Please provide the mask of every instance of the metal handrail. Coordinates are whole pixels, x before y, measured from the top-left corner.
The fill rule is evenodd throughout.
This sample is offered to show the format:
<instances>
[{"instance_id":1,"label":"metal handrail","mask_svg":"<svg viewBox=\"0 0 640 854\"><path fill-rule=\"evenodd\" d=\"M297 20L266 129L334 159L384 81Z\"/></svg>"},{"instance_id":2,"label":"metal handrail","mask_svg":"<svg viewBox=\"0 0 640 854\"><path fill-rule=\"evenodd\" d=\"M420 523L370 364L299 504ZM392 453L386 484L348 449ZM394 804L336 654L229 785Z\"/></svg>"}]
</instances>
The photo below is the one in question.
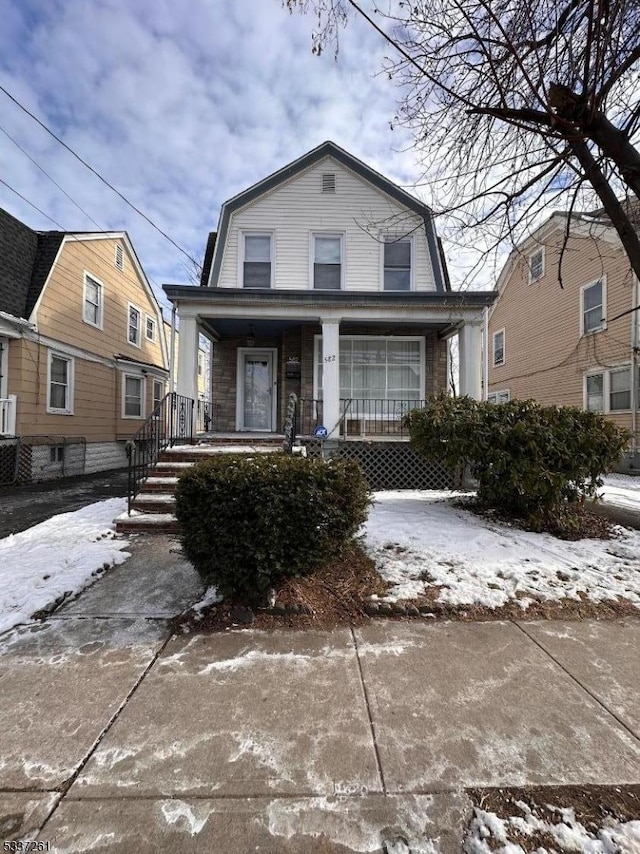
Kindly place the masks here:
<instances>
[{"instance_id":1,"label":"metal handrail","mask_svg":"<svg viewBox=\"0 0 640 854\"><path fill-rule=\"evenodd\" d=\"M191 444L194 442L193 419L195 400L171 391L161 400L136 433L125 445L128 461L128 511L130 515L132 502L139 490L140 484L147 476L150 468L154 466L158 459L161 451L179 441Z\"/></svg>"}]
</instances>

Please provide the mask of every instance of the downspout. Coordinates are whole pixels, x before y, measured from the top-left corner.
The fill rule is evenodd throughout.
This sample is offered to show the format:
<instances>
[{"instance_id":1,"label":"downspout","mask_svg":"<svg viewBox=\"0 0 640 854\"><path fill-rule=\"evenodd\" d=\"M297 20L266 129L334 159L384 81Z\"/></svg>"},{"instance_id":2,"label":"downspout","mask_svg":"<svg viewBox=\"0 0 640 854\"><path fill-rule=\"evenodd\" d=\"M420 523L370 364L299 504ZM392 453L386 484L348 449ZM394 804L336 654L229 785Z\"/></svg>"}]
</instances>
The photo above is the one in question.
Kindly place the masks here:
<instances>
[{"instance_id":1,"label":"downspout","mask_svg":"<svg viewBox=\"0 0 640 854\"><path fill-rule=\"evenodd\" d=\"M169 369L170 385L169 383L170 392L175 392L176 383L175 382L175 339L176 327L175 323L176 319L176 307L174 303L172 306L171 321L170 351L169 360Z\"/></svg>"},{"instance_id":2,"label":"downspout","mask_svg":"<svg viewBox=\"0 0 640 854\"><path fill-rule=\"evenodd\" d=\"M482 389L483 391L482 398L483 402L488 400L488 371L489 367L488 358L488 314L489 310L486 306L483 310L483 331L482 342L483 350L482 381Z\"/></svg>"}]
</instances>

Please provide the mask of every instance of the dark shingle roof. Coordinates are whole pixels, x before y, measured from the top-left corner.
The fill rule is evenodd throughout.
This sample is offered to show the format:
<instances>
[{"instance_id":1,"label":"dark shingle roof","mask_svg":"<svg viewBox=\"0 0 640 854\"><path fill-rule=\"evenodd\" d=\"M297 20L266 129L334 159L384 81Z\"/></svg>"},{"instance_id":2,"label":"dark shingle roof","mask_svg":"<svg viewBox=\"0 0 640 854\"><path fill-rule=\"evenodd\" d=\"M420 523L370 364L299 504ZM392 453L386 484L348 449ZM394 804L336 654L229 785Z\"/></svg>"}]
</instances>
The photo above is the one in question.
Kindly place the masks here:
<instances>
[{"instance_id":1,"label":"dark shingle roof","mask_svg":"<svg viewBox=\"0 0 640 854\"><path fill-rule=\"evenodd\" d=\"M217 232L209 232L203 263L203 266L201 275L200 284L202 287L206 287L208 283L217 235Z\"/></svg>"},{"instance_id":2,"label":"dark shingle roof","mask_svg":"<svg viewBox=\"0 0 640 854\"><path fill-rule=\"evenodd\" d=\"M26 309L31 282L32 272L38 249L38 236L35 232L5 211L0 208L0 310L18 317L28 317Z\"/></svg>"},{"instance_id":3,"label":"dark shingle roof","mask_svg":"<svg viewBox=\"0 0 640 854\"><path fill-rule=\"evenodd\" d=\"M32 272L31 283L27 297L26 312L26 318L30 315L43 288L66 232L38 232L38 248Z\"/></svg>"}]
</instances>

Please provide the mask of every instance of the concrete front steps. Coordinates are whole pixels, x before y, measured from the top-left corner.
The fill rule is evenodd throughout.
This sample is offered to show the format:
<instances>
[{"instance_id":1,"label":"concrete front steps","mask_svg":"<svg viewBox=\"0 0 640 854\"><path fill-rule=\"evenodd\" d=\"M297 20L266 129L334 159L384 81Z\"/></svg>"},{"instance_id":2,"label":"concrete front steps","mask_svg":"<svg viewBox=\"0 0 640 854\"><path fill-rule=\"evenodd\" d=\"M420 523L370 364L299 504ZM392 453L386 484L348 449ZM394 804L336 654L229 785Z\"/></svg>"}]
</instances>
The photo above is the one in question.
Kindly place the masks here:
<instances>
[{"instance_id":1,"label":"concrete front steps","mask_svg":"<svg viewBox=\"0 0 640 854\"><path fill-rule=\"evenodd\" d=\"M138 493L132 503L132 512L130 516L126 512L115 520L117 533L177 533L178 525L175 515L175 491L179 476L196 462L207 459L214 455L229 453L251 454L276 452L282 450L282 438L278 437L255 440L250 444L241 444L238 437L224 437L217 439L207 439L192 445L175 446L161 452L158 461L142 484Z\"/></svg>"}]
</instances>

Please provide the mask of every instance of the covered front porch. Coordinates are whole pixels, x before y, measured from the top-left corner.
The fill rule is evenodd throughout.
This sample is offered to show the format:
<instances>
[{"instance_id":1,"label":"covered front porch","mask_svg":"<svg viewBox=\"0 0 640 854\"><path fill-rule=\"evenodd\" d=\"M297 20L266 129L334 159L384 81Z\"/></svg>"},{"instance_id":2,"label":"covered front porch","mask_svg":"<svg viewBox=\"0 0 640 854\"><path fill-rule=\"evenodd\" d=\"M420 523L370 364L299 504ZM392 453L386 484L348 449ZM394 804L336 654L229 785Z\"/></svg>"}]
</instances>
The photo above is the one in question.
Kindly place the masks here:
<instances>
[{"instance_id":1,"label":"covered front porch","mask_svg":"<svg viewBox=\"0 0 640 854\"><path fill-rule=\"evenodd\" d=\"M448 338L458 335L460 360L459 391L480 399L482 392L484 311L494 294L412 293L403 294L253 290L164 286L174 305L180 329L179 338L177 392L196 399L198 334L203 333L213 340L211 432L273 435L283 432L288 396L294 392L298 399L296 435L311 437L318 434L329 439L405 439L402 417L412 408L422 405L427 397L448 388Z\"/></svg>"}]
</instances>

